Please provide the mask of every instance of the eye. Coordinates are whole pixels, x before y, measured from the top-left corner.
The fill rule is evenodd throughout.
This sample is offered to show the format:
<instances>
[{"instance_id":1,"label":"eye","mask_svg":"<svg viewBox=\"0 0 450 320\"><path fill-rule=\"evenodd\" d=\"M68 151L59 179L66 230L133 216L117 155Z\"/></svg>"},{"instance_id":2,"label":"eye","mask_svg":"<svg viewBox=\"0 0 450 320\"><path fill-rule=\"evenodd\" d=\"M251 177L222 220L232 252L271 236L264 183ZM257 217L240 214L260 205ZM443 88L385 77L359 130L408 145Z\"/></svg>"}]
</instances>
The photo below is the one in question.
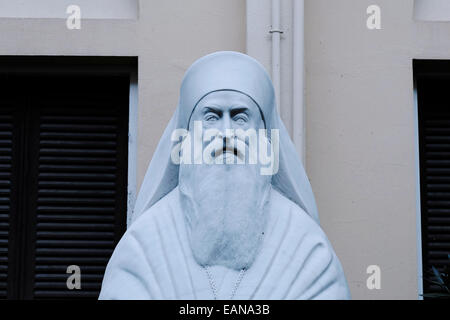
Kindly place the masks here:
<instances>
[{"instance_id":1,"label":"eye","mask_svg":"<svg viewBox=\"0 0 450 320\"><path fill-rule=\"evenodd\" d=\"M218 120L218 116L215 114L211 112L210 112L206 114L205 113L204 119L205 121L209 121L210 122Z\"/></svg>"},{"instance_id":2,"label":"eye","mask_svg":"<svg viewBox=\"0 0 450 320\"><path fill-rule=\"evenodd\" d=\"M243 114L239 114L234 117L233 120L239 124L246 124L244 123L248 122L248 117L247 115L242 113Z\"/></svg>"}]
</instances>

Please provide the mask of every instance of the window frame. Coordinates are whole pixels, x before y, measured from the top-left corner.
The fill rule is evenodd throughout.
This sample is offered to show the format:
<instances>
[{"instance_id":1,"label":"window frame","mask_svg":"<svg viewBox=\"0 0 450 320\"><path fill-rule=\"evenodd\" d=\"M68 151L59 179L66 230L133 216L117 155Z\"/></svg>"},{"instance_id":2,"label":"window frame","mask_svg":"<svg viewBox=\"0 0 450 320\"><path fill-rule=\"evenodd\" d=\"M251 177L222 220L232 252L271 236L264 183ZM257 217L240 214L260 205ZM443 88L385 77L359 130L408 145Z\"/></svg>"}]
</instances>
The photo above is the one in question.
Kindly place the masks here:
<instances>
[{"instance_id":1,"label":"window frame","mask_svg":"<svg viewBox=\"0 0 450 320\"><path fill-rule=\"evenodd\" d=\"M138 90L137 75L138 57L119 57L101 56L97 57L85 56L0 56L0 74L6 74L14 76L45 75L63 75L67 76L74 75L99 75L103 76L107 75L128 76L130 80L128 119L128 140L126 144L128 153L126 177L126 222L129 221L136 197L136 192L137 126ZM30 292L22 292L24 284L31 275L19 274L18 281L22 283L18 286L19 290L12 293L13 296L28 298L33 294ZM27 147L20 143L22 151L14 150L20 154L24 152L28 154L36 152L32 150L27 150ZM15 130L26 130L19 136L24 136L34 128L15 127ZM18 204L15 211L23 210L27 211L27 207L31 204ZM18 192L24 194L27 190L22 190L25 184L20 181L17 184ZM13 234L21 234L16 231L24 224L18 221L13 225L17 228L12 230ZM26 257L18 258L12 263L20 265L25 262ZM17 169L20 169L25 161L21 159L21 163L17 165ZM12 268L15 273L20 272L20 268L16 267ZM34 249L26 247L24 256L26 256L28 251ZM11 240L12 242L17 241L15 235ZM10 276L8 282L12 281L15 277ZM27 114L26 117L32 117L32 114ZM23 213L15 216L23 217ZM23 103L28 104L29 100ZM15 286L9 286L11 289ZM20 198L20 194L16 195Z\"/></svg>"},{"instance_id":2,"label":"window frame","mask_svg":"<svg viewBox=\"0 0 450 320\"><path fill-rule=\"evenodd\" d=\"M0 56L0 74L6 73L11 74L31 74L35 73L44 74L62 74L105 75L128 75L130 79L129 113L128 152L128 172L127 195L127 225L129 226L131 219L133 210L137 195L137 149L138 131L137 127L138 123L138 56Z\"/></svg>"},{"instance_id":3,"label":"window frame","mask_svg":"<svg viewBox=\"0 0 450 320\"><path fill-rule=\"evenodd\" d=\"M416 175L416 223L417 245L418 287L418 299L423 301L424 287L424 271L423 258L424 242L426 241L423 236L423 224L424 217L422 214L422 209L423 205L422 200L422 193L424 188L421 181L424 175L421 169L421 156L423 148L421 144L421 138L420 109L419 103L421 100L418 85L419 80L427 79L445 79L450 80L450 59L413 59L412 63L413 73L413 98L414 106L415 128L415 153Z\"/></svg>"}]
</instances>

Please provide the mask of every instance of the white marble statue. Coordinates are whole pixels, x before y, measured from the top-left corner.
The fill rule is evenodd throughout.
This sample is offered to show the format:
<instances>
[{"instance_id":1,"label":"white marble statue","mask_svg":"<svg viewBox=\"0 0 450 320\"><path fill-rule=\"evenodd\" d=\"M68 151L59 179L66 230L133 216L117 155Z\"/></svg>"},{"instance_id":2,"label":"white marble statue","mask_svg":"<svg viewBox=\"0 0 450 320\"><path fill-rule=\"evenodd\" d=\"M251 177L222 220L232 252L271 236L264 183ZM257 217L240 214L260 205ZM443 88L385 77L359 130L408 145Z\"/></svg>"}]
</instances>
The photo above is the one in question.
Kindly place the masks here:
<instances>
[{"instance_id":1,"label":"white marble statue","mask_svg":"<svg viewBox=\"0 0 450 320\"><path fill-rule=\"evenodd\" d=\"M349 299L350 295L342 267L330 243L319 225L317 209L313 193L303 166L276 109L273 85L266 71L255 59L237 52L215 52L196 61L185 74L176 111L163 135L150 164L139 194L133 215L133 221L117 246L108 264L101 289L100 299ZM251 139L249 132L257 132L259 139Z\"/></svg>"}]
</instances>

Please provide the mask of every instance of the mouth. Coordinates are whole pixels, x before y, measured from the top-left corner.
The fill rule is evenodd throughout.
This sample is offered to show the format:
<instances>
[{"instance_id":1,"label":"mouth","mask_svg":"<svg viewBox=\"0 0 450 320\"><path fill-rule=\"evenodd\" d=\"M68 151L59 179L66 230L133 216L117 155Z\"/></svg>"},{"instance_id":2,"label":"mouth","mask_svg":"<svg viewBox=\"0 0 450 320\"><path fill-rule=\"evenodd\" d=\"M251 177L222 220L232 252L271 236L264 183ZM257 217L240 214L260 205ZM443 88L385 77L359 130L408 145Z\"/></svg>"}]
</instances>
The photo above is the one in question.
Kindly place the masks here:
<instances>
[{"instance_id":1,"label":"mouth","mask_svg":"<svg viewBox=\"0 0 450 320\"><path fill-rule=\"evenodd\" d=\"M220 149L217 149L215 152L215 156L216 158L220 156L222 156L226 158L231 157L235 157L240 158L242 155L237 148L234 148L224 147Z\"/></svg>"}]
</instances>

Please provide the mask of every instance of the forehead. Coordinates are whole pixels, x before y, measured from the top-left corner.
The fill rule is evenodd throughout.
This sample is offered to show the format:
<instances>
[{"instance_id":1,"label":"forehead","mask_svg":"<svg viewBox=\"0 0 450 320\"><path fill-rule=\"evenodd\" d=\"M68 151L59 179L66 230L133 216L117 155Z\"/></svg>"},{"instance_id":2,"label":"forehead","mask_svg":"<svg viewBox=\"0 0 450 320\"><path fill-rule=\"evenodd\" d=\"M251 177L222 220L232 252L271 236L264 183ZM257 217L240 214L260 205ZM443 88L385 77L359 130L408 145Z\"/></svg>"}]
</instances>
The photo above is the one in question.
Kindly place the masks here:
<instances>
[{"instance_id":1,"label":"forehead","mask_svg":"<svg viewBox=\"0 0 450 320\"><path fill-rule=\"evenodd\" d=\"M234 91L227 91L219 91L213 92L207 95L200 100L197 106L196 110L202 109L202 107L214 106L217 107L247 107L250 109L259 110L259 108L256 104L251 98L244 94L240 92Z\"/></svg>"}]
</instances>

